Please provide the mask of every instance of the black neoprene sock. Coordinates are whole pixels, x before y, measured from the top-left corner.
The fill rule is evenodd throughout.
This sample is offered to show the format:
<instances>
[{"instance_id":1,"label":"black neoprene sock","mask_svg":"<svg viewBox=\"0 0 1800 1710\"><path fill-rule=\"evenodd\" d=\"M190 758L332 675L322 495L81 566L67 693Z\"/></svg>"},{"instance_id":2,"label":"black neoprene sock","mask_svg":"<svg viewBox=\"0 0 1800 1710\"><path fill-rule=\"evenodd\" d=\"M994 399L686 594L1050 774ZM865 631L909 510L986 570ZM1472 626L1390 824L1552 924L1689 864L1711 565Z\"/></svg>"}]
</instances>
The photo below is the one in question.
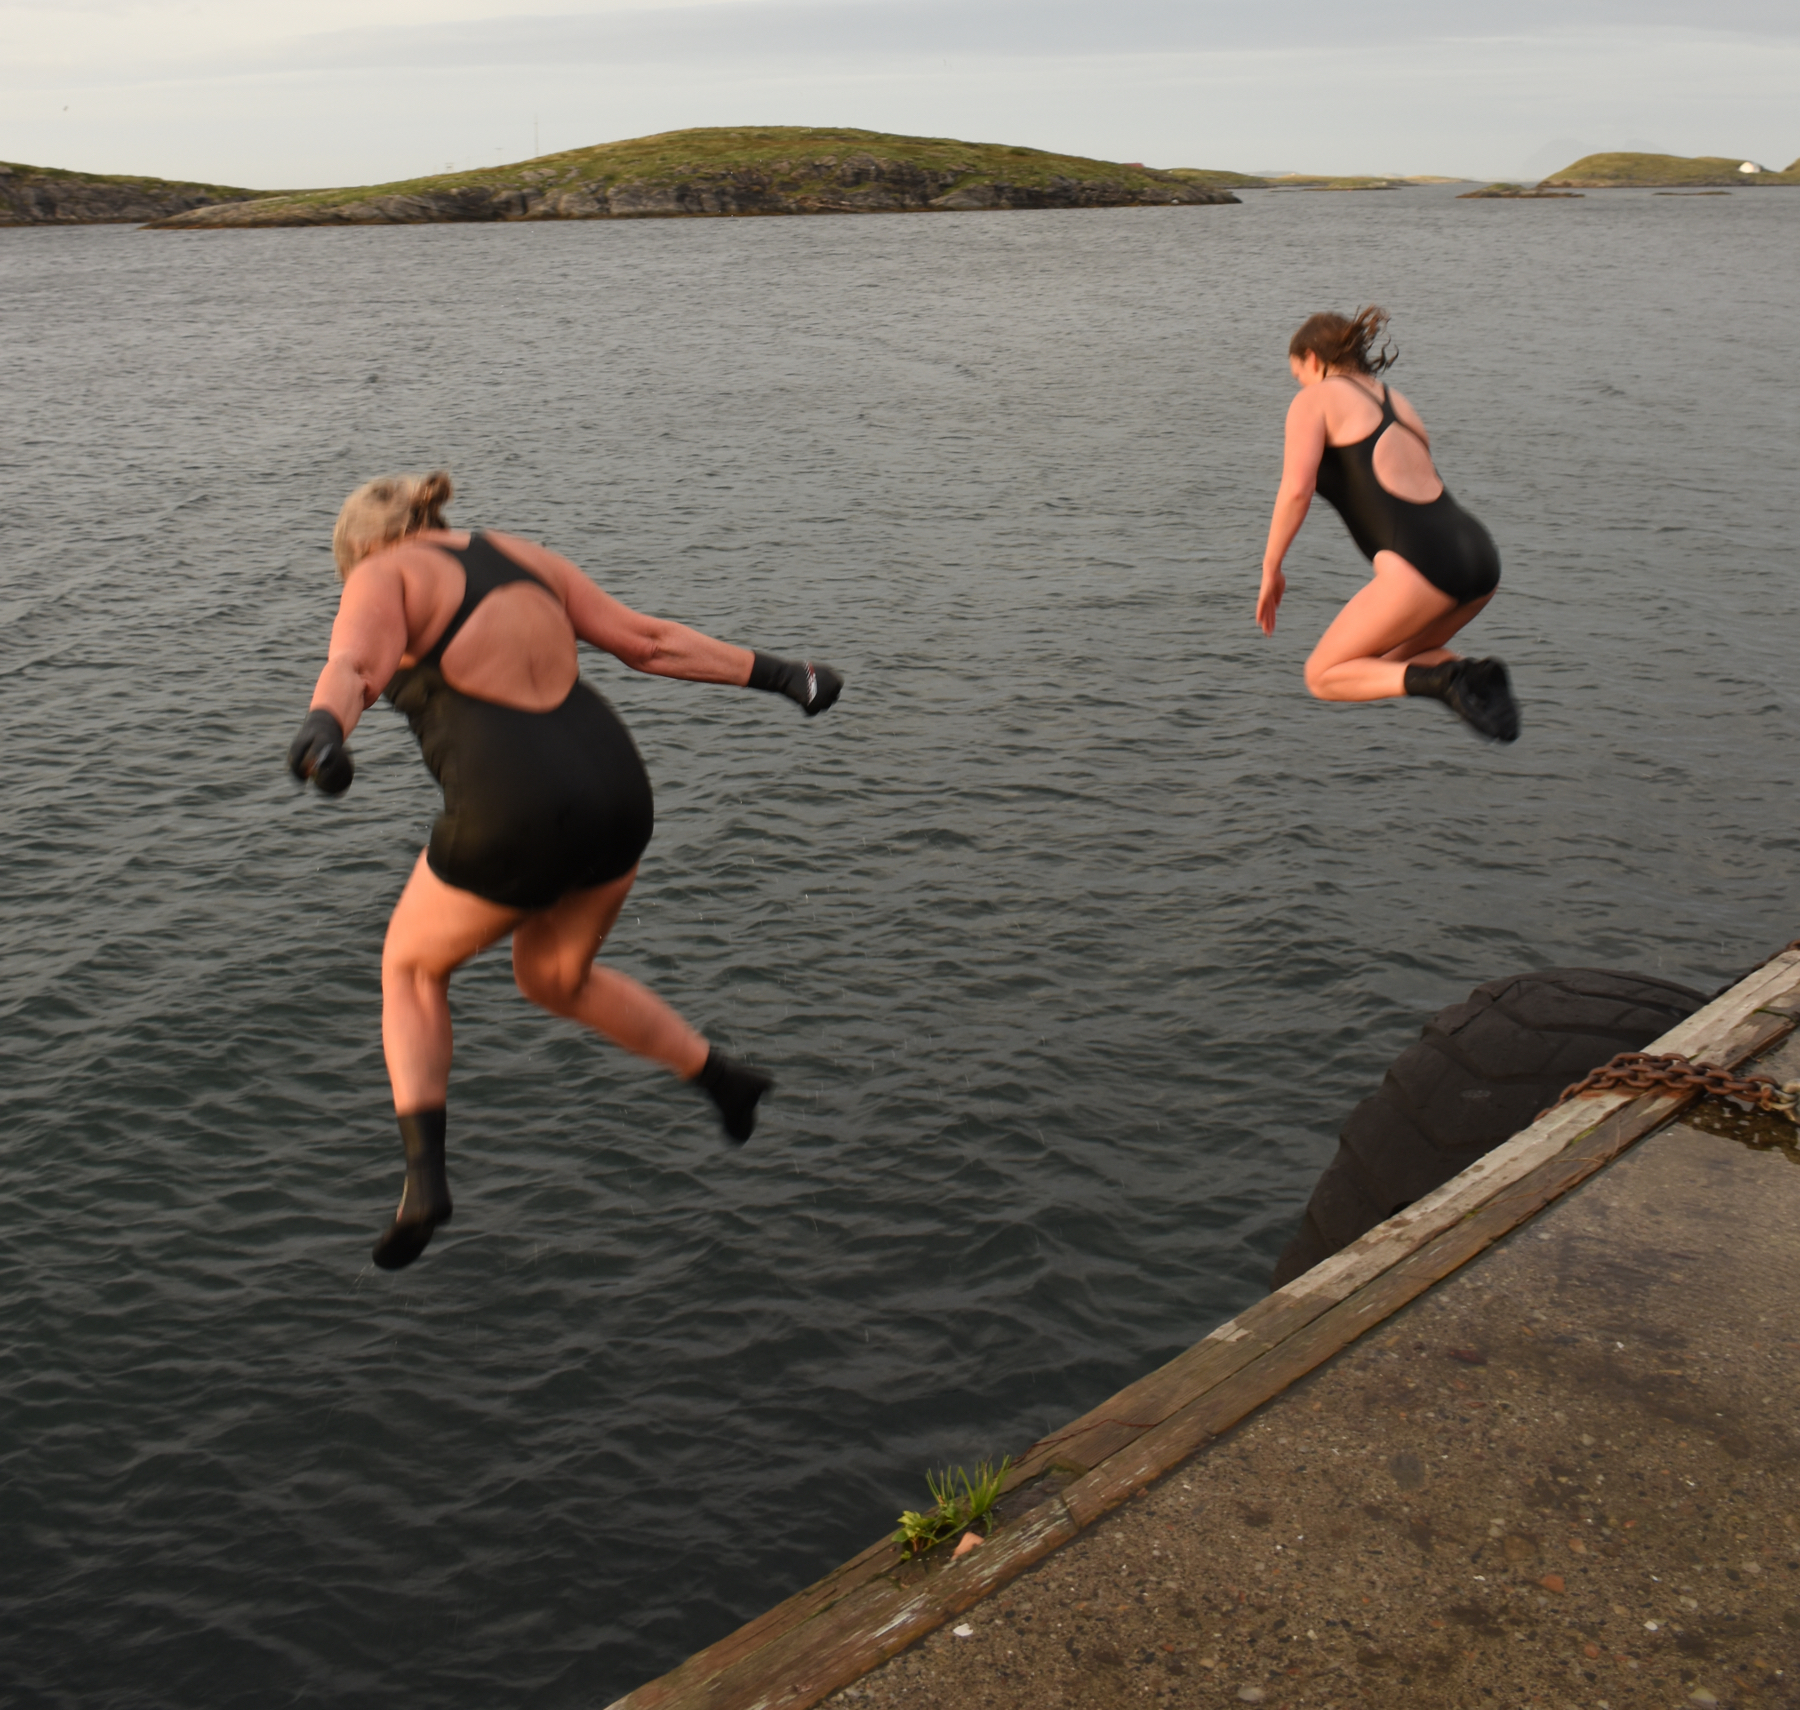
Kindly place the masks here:
<instances>
[{"instance_id":1,"label":"black neoprene sock","mask_svg":"<svg viewBox=\"0 0 1800 1710\"><path fill-rule=\"evenodd\" d=\"M772 1076L729 1058L712 1046L704 1065L694 1079L694 1083L707 1093L719 1110L726 1135L736 1143L744 1143L753 1135L757 1119L756 1104L774 1085Z\"/></svg>"},{"instance_id":2,"label":"black neoprene sock","mask_svg":"<svg viewBox=\"0 0 1800 1710\"><path fill-rule=\"evenodd\" d=\"M1460 660L1448 660L1432 666L1407 665L1404 674L1404 687L1406 695L1444 699L1456 673Z\"/></svg>"},{"instance_id":3,"label":"black neoprene sock","mask_svg":"<svg viewBox=\"0 0 1800 1710\"><path fill-rule=\"evenodd\" d=\"M392 1224L376 1243L372 1257L377 1267L391 1271L405 1268L423 1252L437 1226L450 1220L454 1211L447 1182L446 1157L447 1109L441 1107L397 1116L406 1160L406 1172L402 1196Z\"/></svg>"},{"instance_id":4,"label":"black neoprene sock","mask_svg":"<svg viewBox=\"0 0 1800 1710\"><path fill-rule=\"evenodd\" d=\"M1520 729L1519 711L1511 691L1508 671L1502 662L1493 658L1473 659L1459 658L1431 666L1407 665L1404 675L1405 693L1438 698L1479 734L1502 743L1516 740Z\"/></svg>"}]
</instances>

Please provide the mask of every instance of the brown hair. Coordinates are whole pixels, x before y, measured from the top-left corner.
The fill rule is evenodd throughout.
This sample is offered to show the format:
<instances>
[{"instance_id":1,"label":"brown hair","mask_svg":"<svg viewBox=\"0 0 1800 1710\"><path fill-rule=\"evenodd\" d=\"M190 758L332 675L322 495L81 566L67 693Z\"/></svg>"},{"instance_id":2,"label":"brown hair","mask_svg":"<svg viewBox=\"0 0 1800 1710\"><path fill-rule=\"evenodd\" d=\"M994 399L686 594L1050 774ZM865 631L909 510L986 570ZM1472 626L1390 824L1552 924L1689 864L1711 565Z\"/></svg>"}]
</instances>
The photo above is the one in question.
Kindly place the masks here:
<instances>
[{"instance_id":1,"label":"brown hair","mask_svg":"<svg viewBox=\"0 0 1800 1710\"><path fill-rule=\"evenodd\" d=\"M1315 313L1304 322L1290 341L1289 356L1298 358L1311 352L1329 372L1333 368L1374 375L1392 366L1399 352L1385 337L1390 317L1377 305L1361 308L1352 319L1331 311Z\"/></svg>"},{"instance_id":2,"label":"brown hair","mask_svg":"<svg viewBox=\"0 0 1800 1710\"><path fill-rule=\"evenodd\" d=\"M344 502L334 527L332 545L341 581L358 563L378 550L422 530L445 528L443 509L454 494L450 475L440 469L422 477L401 475L376 478L355 490Z\"/></svg>"}]
</instances>

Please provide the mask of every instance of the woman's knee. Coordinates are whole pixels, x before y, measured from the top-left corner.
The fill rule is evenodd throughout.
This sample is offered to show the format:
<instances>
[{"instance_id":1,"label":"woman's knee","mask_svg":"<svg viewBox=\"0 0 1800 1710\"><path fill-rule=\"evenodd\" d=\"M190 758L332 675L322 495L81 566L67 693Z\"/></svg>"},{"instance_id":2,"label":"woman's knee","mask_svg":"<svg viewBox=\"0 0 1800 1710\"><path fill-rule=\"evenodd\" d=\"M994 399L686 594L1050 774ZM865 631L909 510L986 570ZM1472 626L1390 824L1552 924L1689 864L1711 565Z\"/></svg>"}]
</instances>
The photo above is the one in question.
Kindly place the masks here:
<instances>
[{"instance_id":1,"label":"woman's knee","mask_svg":"<svg viewBox=\"0 0 1800 1710\"><path fill-rule=\"evenodd\" d=\"M587 979L587 968L572 968L564 958L553 955L541 956L522 951L515 941L513 965L516 986L529 1001L555 1014L570 1014Z\"/></svg>"},{"instance_id":2,"label":"woman's knee","mask_svg":"<svg viewBox=\"0 0 1800 1710\"><path fill-rule=\"evenodd\" d=\"M1305 686L1314 699L1328 700L1332 698L1327 682L1329 673L1336 662L1321 662L1316 656L1308 659L1303 670Z\"/></svg>"},{"instance_id":3,"label":"woman's knee","mask_svg":"<svg viewBox=\"0 0 1800 1710\"><path fill-rule=\"evenodd\" d=\"M383 946L381 972L384 990L390 990L398 986L412 986L427 978L426 970L416 955L412 954L405 943L398 940L391 930Z\"/></svg>"}]
</instances>

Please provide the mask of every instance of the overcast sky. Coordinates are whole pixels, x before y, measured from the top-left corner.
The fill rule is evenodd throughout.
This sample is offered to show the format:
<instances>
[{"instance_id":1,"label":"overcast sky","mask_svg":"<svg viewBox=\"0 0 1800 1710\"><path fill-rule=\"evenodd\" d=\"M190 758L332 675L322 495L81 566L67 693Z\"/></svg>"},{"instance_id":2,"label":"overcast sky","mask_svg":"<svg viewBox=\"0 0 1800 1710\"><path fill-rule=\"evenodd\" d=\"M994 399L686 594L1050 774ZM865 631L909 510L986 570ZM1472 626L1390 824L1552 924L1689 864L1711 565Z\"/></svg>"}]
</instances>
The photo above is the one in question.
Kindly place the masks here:
<instances>
[{"instance_id":1,"label":"overcast sky","mask_svg":"<svg viewBox=\"0 0 1800 1710\"><path fill-rule=\"evenodd\" d=\"M1800 4L1747 0L1702 29L1707 9L1673 1L1530 0L1503 6L1420 0L1265 0L629 0L0 0L0 159L269 187L377 182L699 124L834 124L1015 143L1154 165L1535 177L1596 148L1735 154L1786 167L1800 152Z\"/></svg>"}]
</instances>

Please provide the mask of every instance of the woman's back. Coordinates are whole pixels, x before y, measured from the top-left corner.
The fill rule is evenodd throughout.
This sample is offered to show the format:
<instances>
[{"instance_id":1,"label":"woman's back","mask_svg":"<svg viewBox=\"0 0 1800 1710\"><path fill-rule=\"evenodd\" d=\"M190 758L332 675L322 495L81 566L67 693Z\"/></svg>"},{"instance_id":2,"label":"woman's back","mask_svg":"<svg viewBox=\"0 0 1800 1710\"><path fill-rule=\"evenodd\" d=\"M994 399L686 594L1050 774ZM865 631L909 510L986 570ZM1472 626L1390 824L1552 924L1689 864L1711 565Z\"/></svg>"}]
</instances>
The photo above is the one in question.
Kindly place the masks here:
<instances>
[{"instance_id":1,"label":"woman's back","mask_svg":"<svg viewBox=\"0 0 1800 1710\"><path fill-rule=\"evenodd\" d=\"M1378 483L1388 494L1412 503L1430 503L1444 490L1434 466L1424 425L1409 402L1396 391L1372 380L1364 382L1337 374L1318 386L1328 451L1353 447L1378 434L1371 449L1371 461ZM1391 408L1391 421L1381 402L1384 389Z\"/></svg>"},{"instance_id":2,"label":"woman's back","mask_svg":"<svg viewBox=\"0 0 1800 1710\"><path fill-rule=\"evenodd\" d=\"M546 712L562 704L579 676L575 633L551 566L531 561L552 556L524 541L484 534L480 541L524 575L485 590L444 648L437 663L446 684L461 694L524 711ZM403 590L408 642L399 664L403 672L429 656L462 611L471 580L460 555L480 550L473 535L463 531L430 531L414 536L365 562L355 573L399 574Z\"/></svg>"}]
</instances>

